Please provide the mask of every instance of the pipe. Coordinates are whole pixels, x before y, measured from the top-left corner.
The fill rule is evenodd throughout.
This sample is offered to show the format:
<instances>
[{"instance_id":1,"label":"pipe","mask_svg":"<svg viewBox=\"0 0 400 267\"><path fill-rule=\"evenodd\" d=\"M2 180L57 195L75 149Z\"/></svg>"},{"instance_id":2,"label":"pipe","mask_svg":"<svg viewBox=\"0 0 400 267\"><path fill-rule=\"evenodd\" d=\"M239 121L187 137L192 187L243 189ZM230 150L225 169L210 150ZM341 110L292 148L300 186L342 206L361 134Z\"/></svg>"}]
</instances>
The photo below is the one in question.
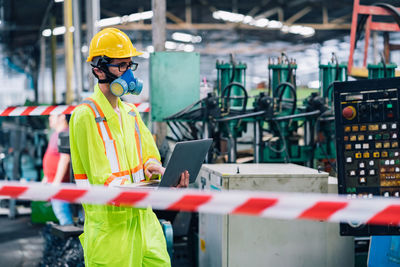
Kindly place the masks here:
<instances>
[{"instance_id":1,"label":"pipe","mask_svg":"<svg viewBox=\"0 0 400 267\"><path fill-rule=\"evenodd\" d=\"M66 81L66 97L65 101L67 105L72 104L74 98L74 94L72 86L74 67L73 36L71 31L72 27L72 0L64 0L64 23L66 30L64 35L65 57Z\"/></svg>"}]
</instances>

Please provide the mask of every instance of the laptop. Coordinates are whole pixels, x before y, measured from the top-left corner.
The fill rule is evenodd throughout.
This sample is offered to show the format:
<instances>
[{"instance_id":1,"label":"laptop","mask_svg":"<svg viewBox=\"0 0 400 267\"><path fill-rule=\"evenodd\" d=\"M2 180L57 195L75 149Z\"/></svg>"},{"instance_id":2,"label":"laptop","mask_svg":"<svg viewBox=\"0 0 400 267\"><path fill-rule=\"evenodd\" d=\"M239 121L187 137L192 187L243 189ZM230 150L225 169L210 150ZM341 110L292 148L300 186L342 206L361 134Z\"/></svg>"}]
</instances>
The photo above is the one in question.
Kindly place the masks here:
<instances>
[{"instance_id":1,"label":"laptop","mask_svg":"<svg viewBox=\"0 0 400 267\"><path fill-rule=\"evenodd\" d=\"M151 187L175 187L179 182L181 173L187 170L189 173L189 184L194 183L196 179L201 167L213 141L210 137L209 139L203 139L191 141L178 142L176 144L166 168L165 172L161 179L162 180L153 180L126 185L122 187L135 187L133 188L142 187L148 188Z\"/></svg>"}]
</instances>

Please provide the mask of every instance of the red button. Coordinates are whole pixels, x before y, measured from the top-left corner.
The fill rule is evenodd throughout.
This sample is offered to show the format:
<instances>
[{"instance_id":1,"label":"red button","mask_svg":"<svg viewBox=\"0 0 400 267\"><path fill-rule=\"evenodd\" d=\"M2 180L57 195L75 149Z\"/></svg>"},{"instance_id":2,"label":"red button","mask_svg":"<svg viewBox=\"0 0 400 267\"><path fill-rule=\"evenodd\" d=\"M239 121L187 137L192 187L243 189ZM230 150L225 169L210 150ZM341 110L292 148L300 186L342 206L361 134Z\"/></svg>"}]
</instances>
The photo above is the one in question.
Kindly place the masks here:
<instances>
[{"instance_id":1,"label":"red button","mask_svg":"<svg viewBox=\"0 0 400 267\"><path fill-rule=\"evenodd\" d=\"M355 108L352 106L349 106L345 107L342 111L342 113L343 117L349 120L351 120L355 117L356 113Z\"/></svg>"}]
</instances>

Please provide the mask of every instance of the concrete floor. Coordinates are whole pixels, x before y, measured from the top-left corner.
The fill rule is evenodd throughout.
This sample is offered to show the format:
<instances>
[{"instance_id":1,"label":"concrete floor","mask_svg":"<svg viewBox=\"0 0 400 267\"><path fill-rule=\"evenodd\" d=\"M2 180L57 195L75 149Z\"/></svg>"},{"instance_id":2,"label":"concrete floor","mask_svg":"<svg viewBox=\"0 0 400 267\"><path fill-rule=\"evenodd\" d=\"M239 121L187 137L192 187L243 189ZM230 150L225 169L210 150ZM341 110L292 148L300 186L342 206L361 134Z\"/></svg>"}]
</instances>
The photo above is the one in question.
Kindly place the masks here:
<instances>
[{"instance_id":1,"label":"concrete floor","mask_svg":"<svg viewBox=\"0 0 400 267\"><path fill-rule=\"evenodd\" d=\"M44 240L42 237L40 232L44 225L38 225L30 223L30 216L21 216L11 221L7 216L2 215L0 218L0 258L1 266L14 267L23 267L38 266L43 254L44 244Z\"/></svg>"}]
</instances>

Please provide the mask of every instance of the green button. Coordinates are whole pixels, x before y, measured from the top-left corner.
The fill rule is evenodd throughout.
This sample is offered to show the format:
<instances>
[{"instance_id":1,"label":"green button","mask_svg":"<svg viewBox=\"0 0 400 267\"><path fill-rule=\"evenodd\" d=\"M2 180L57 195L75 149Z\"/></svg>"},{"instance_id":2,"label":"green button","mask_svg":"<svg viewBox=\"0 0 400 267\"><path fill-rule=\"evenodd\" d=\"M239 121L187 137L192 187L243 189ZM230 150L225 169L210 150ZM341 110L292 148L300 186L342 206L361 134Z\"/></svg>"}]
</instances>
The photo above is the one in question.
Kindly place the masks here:
<instances>
[{"instance_id":1,"label":"green button","mask_svg":"<svg viewBox=\"0 0 400 267\"><path fill-rule=\"evenodd\" d=\"M347 193L351 193L352 191L352 189L350 188L348 188L346 189Z\"/></svg>"},{"instance_id":2,"label":"green button","mask_svg":"<svg viewBox=\"0 0 400 267\"><path fill-rule=\"evenodd\" d=\"M389 157L394 157L394 152L389 152Z\"/></svg>"},{"instance_id":3,"label":"green button","mask_svg":"<svg viewBox=\"0 0 400 267\"><path fill-rule=\"evenodd\" d=\"M388 105L387 103L387 108L392 108L393 106L390 102Z\"/></svg>"},{"instance_id":4,"label":"green button","mask_svg":"<svg viewBox=\"0 0 400 267\"><path fill-rule=\"evenodd\" d=\"M390 137L390 135L388 134L383 134L383 139L389 139Z\"/></svg>"},{"instance_id":5,"label":"green button","mask_svg":"<svg viewBox=\"0 0 400 267\"><path fill-rule=\"evenodd\" d=\"M375 140L380 140L382 137L382 135L380 134L376 134L375 136Z\"/></svg>"},{"instance_id":6,"label":"green button","mask_svg":"<svg viewBox=\"0 0 400 267\"><path fill-rule=\"evenodd\" d=\"M400 164L400 160L395 160L395 164L398 165L396 164Z\"/></svg>"},{"instance_id":7,"label":"green button","mask_svg":"<svg viewBox=\"0 0 400 267\"><path fill-rule=\"evenodd\" d=\"M356 188L355 187L351 188L353 189L353 193L356 193Z\"/></svg>"}]
</instances>

